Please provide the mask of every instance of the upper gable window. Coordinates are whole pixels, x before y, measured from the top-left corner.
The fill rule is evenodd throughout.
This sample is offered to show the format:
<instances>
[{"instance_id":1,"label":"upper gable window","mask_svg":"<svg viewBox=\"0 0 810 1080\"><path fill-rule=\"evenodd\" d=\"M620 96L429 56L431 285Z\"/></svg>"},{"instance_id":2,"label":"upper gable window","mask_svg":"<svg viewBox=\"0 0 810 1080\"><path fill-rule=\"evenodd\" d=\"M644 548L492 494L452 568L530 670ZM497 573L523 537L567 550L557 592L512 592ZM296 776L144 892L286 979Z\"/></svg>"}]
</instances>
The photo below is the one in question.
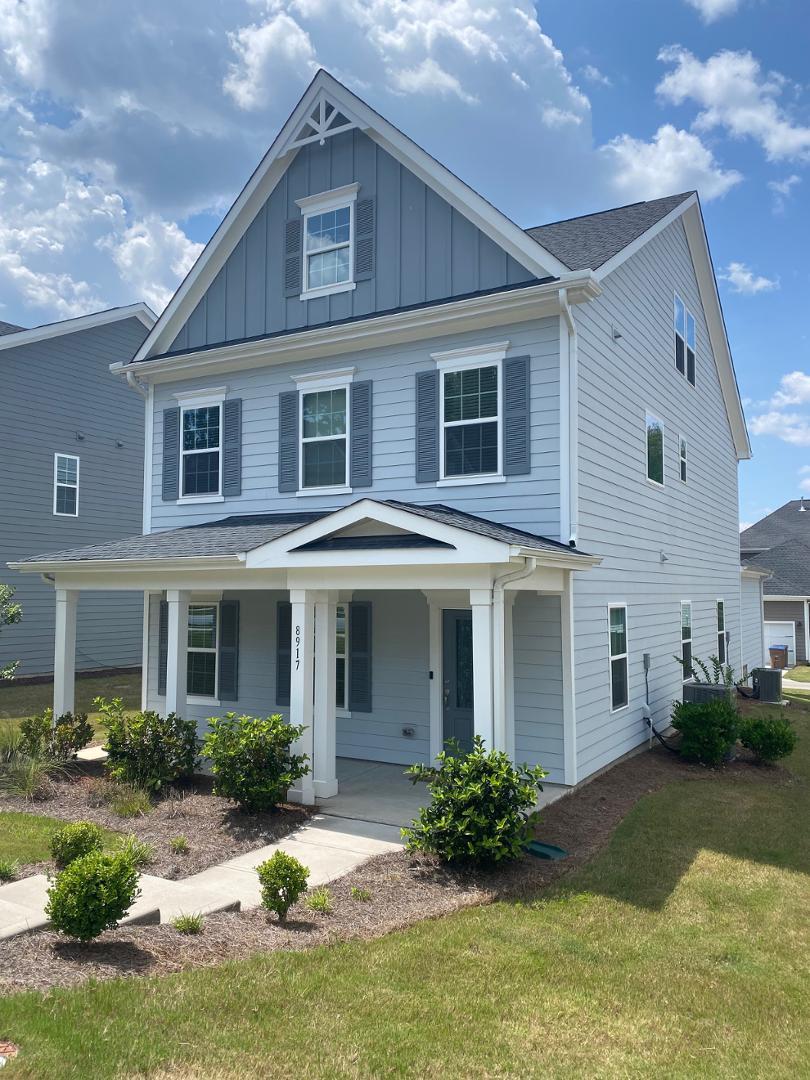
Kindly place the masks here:
<instances>
[{"instance_id":1,"label":"upper gable window","mask_svg":"<svg viewBox=\"0 0 810 1080\"><path fill-rule=\"evenodd\" d=\"M351 184L339 189L297 200L302 212L304 237L301 299L308 299L354 289L354 254L355 206L359 184Z\"/></svg>"},{"instance_id":2,"label":"upper gable window","mask_svg":"<svg viewBox=\"0 0 810 1080\"><path fill-rule=\"evenodd\" d=\"M688 379L689 383L694 386L696 379L696 326L694 317L677 294L675 294L674 301L675 359L677 370Z\"/></svg>"},{"instance_id":3,"label":"upper gable window","mask_svg":"<svg viewBox=\"0 0 810 1080\"><path fill-rule=\"evenodd\" d=\"M54 484L53 515L78 517L79 471L79 458L74 455L55 453L54 458Z\"/></svg>"}]
</instances>

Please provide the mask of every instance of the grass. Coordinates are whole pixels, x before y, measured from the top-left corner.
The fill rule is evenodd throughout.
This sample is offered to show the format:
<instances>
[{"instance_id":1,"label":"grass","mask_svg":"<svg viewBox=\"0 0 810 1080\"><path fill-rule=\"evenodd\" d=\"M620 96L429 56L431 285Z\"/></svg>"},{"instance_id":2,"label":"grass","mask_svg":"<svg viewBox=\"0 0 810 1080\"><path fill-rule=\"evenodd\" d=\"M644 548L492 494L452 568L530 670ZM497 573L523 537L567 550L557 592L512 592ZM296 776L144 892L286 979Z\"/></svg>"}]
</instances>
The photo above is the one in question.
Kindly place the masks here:
<instances>
[{"instance_id":1,"label":"grass","mask_svg":"<svg viewBox=\"0 0 810 1080\"><path fill-rule=\"evenodd\" d=\"M800 682L810 684L810 665L803 664L792 668L784 673L784 677L792 681Z\"/></svg>"},{"instance_id":2,"label":"grass","mask_svg":"<svg viewBox=\"0 0 810 1080\"><path fill-rule=\"evenodd\" d=\"M99 696L108 698L122 697L127 708L135 710L140 708L141 683L140 673L87 678L77 678L75 685L75 703L77 712L86 712L98 733L102 734L100 725L101 715L92 710L92 701ZM0 687L0 723L7 721L14 723L26 717L36 715L53 704L53 682L24 685L17 681Z\"/></svg>"},{"instance_id":3,"label":"grass","mask_svg":"<svg viewBox=\"0 0 810 1080\"><path fill-rule=\"evenodd\" d=\"M0 811L0 858L14 860L23 863L33 863L50 859L50 841L53 834L65 825L65 821L47 816L11 811ZM119 841L117 834L105 830L107 846L111 848L117 845Z\"/></svg>"},{"instance_id":4,"label":"grass","mask_svg":"<svg viewBox=\"0 0 810 1080\"><path fill-rule=\"evenodd\" d=\"M577 1076L698 1078L791 1077L810 1074L808 950L810 946L810 844L801 823L810 820L810 699L796 694L791 710L802 740L789 763L795 782L767 782L774 772L676 782L642 800L626 817L606 850L580 872L533 902L474 908L373 941L355 942L298 953L276 953L160 978L126 979L44 994L20 994L0 1000L0 1034L21 1045L20 1057L7 1067L11 1078L153 1076L221 1080L246 1076L385 1077Z\"/></svg>"}]
</instances>

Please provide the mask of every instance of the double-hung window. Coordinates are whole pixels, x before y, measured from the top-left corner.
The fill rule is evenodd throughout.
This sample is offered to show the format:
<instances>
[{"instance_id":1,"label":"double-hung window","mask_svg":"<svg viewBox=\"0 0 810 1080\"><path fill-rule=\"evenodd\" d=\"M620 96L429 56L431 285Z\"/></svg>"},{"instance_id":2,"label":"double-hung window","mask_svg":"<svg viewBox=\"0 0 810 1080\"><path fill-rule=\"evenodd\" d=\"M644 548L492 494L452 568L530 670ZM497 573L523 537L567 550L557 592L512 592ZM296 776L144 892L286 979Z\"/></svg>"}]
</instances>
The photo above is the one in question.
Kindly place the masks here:
<instances>
[{"instance_id":1,"label":"double-hung window","mask_svg":"<svg viewBox=\"0 0 810 1080\"><path fill-rule=\"evenodd\" d=\"M692 676L693 672L692 667L692 603L684 600L681 604L681 653L684 681L688 681Z\"/></svg>"},{"instance_id":2,"label":"double-hung window","mask_svg":"<svg viewBox=\"0 0 810 1080\"><path fill-rule=\"evenodd\" d=\"M188 614L187 663L187 693L192 697L215 699L217 695L217 680L218 676L217 663L218 635L218 604L194 604L189 606Z\"/></svg>"},{"instance_id":3,"label":"double-hung window","mask_svg":"<svg viewBox=\"0 0 810 1080\"><path fill-rule=\"evenodd\" d=\"M680 479L683 483L687 483L687 441L683 436L679 436L679 471Z\"/></svg>"},{"instance_id":4,"label":"double-hung window","mask_svg":"<svg viewBox=\"0 0 810 1080\"><path fill-rule=\"evenodd\" d=\"M54 480L53 515L78 517L79 479L79 456L56 453L54 457Z\"/></svg>"},{"instance_id":5,"label":"double-hung window","mask_svg":"<svg viewBox=\"0 0 810 1080\"><path fill-rule=\"evenodd\" d=\"M726 647L727 641L726 636L724 600L718 599L716 603L717 633L717 658L721 664L726 664Z\"/></svg>"},{"instance_id":6,"label":"double-hung window","mask_svg":"<svg viewBox=\"0 0 810 1080\"><path fill-rule=\"evenodd\" d=\"M222 423L222 402L211 404L198 404L181 407L181 497L205 497L221 495L222 457L221 453Z\"/></svg>"},{"instance_id":7,"label":"double-hung window","mask_svg":"<svg viewBox=\"0 0 810 1080\"><path fill-rule=\"evenodd\" d=\"M648 413L646 417L646 456L647 478L654 483L660 485L664 485L664 423L657 417Z\"/></svg>"},{"instance_id":8,"label":"double-hung window","mask_svg":"<svg viewBox=\"0 0 810 1080\"><path fill-rule=\"evenodd\" d=\"M347 647L348 635L348 617L347 606L342 604L336 606L336 636L335 643L336 665L336 709L345 711L348 707L348 651Z\"/></svg>"},{"instance_id":9,"label":"double-hung window","mask_svg":"<svg viewBox=\"0 0 810 1080\"><path fill-rule=\"evenodd\" d=\"M433 354L439 369L440 455L440 481L463 482L468 478L488 477L502 479L503 361L508 347L506 343L469 350Z\"/></svg>"},{"instance_id":10,"label":"double-hung window","mask_svg":"<svg viewBox=\"0 0 810 1080\"><path fill-rule=\"evenodd\" d=\"M354 288L354 256L355 208L358 184L351 184L342 188L297 200L303 215L303 251L302 300Z\"/></svg>"},{"instance_id":11,"label":"double-hung window","mask_svg":"<svg viewBox=\"0 0 810 1080\"><path fill-rule=\"evenodd\" d=\"M688 310L680 297L676 294L674 300L675 361L678 372L686 377L689 383L694 386L696 379L696 325L694 316Z\"/></svg>"},{"instance_id":12,"label":"double-hung window","mask_svg":"<svg viewBox=\"0 0 810 1080\"><path fill-rule=\"evenodd\" d=\"M301 488L330 488L346 486L348 473L348 385L334 388L301 391Z\"/></svg>"},{"instance_id":13,"label":"double-hung window","mask_svg":"<svg viewBox=\"0 0 810 1080\"><path fill-rule=\"evenodd\" d=\"M609 605L609 633L611 712L625 707L628 703L628 658L627 635L627 605Z\"/></svg>"}]
</instances>

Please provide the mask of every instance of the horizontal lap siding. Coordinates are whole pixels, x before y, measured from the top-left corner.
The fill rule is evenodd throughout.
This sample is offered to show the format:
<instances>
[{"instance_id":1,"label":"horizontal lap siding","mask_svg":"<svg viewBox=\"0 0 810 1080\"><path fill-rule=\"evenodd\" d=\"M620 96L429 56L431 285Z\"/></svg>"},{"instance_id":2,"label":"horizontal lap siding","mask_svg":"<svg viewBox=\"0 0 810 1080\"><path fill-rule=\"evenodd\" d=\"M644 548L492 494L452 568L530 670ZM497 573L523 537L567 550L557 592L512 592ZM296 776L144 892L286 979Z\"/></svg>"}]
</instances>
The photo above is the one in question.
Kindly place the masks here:
<instances>
[{"instance_id":1,"label":"horizontal lap siding","mask_svg":"<svg viewBox=\"0 0 810 1080\"><path fill-rule=\"evenodd\" d=\"M747 667L748 671L763 665L763 616L762 612L761 579L742 577L741 582L741 651L742 665Z\"/></svg>"},{"instance_id":2,"label":"horizontal lap siding","mask_svg":"<svg viewBox=\"0 0 810 1080\"><path fill-rule=\"evenodd\" d=\"M649 693L655 723L667 725L672 701L680 696L682 675L672 656L680 653L680 600L692 601L693 655L706 659L717 651L715 600L724 598L731 664L739 664L741 639L737 466L730 432L683 227L676 221L604 281L602 298L578 309L580 373L580 548L603 556L602 566L575 578L577 748L580 779L643 742L649 734L641 716L645 695L643 652L650 652ZM610 602L628 603L629 707L610 713L607 607ZM673 292L677 291L695 316L697 325L697 388L692 388L675 368L672 322ZM665 488L656 488L646 480L645 411L662 418L665 428ZM677 442L680 433L688 439L688 484L680 483ZM613 326L622 334L614 341Z\"/></svg>"},{"instance_id":3,"label":"horizontal lap siding","mask_svg":"<svg viewBox=\"0 0 810 1080\"><path fill-rule=\"evenodd\" d=\"M549 782L563 783L564 778L562 653L561 648L561 609L559 596L539 596L529 593L519 593L514 603L513 618L515 740L515 760L533 765L540 764L549 771Z\"/></svg>"}]
</instances>

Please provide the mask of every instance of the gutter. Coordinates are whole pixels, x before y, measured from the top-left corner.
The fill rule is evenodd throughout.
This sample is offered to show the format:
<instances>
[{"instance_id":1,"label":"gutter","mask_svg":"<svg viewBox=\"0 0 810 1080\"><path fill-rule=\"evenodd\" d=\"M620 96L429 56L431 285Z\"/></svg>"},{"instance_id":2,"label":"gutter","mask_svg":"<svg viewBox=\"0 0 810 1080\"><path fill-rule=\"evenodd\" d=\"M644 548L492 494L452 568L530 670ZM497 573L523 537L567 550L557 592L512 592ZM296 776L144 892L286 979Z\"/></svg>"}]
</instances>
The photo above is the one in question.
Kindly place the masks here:
<instances>
[{"instance_id":1,"label":"gutter","mask_svg":"<svg viewBox=\"0 0 810 1080\"><path fill-rule=\"evenodd\" d=\"M123 571L145 572L152 571L162 572L201 569L225 569L245 565L245 553L228 555L177 557L173 559L136 559L78 560L23 562L10 562L6 564L10 569L23 573L38 573L44 577L53 573Z\"/></svg>"},{"instance_id":2,"label":"gutter","mask_svg":"<svg viewBox=\"0 0 810 1080\"><path fill-rule=\"evenodd\" d=\"M504 666L496 662L493 669L493 742L495 748L504 750L510 758L514 758L514 724L510 725L509 720L514 710L510 708L513 678L508 678L509 666L506 662L507 644L506 636L505 601L505 585L530 577L537 567L538 558L531 556L524 556L524 566L508 571L493 580L492 595L493 605L492 610L493 654L496 659L503 656L505 660Z\"/></svg>"},{"instance_id":3,"label":"gutter","mask_svg":"<svg viewBox=\"0 0 810 1080\"><path fill-rule=\"evenodd\" d=\"M577 328L569 302L568 287L559 289L559 301L561 312L567 328L567 379L566 392L568 408L567 413L568 458L567 485L568 497L567 504L568 516L569 546L573 548L577 547L579 498L578 487L578 422L579 418L578 399L578 337Z\"/></svg>"}]
</instances>

